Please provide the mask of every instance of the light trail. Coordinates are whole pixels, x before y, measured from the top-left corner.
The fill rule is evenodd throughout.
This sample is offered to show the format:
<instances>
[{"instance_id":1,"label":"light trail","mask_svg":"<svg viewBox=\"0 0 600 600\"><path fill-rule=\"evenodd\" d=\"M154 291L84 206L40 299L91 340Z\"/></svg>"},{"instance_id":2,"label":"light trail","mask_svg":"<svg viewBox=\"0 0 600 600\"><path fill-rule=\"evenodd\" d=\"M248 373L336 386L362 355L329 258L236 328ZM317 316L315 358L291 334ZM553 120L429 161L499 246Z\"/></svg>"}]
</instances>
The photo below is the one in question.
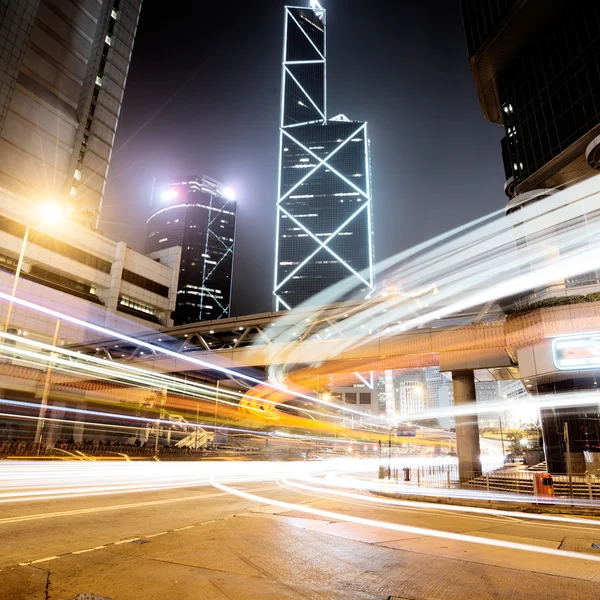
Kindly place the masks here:
<instances>
[{"instance_id":1,"label":"light trail","mask_svg":"<svg viewBox=\"0 0 600 600\"><path fill-rule=\"evenodd\" d=\"M329 520L352 523L369 527L434 538L464 542L505 549L530 552L548 555L556 557L596 562L600 563L600 555L587 554L507 541L497 540L457 533L393 523L358 517L352 515L324 510L304 505L285 502L249 493L221 483L214 478L212 482L214 487L220 490L257 503L285 509L291 512L300 512L325 518Z\"/></svg>"},{"instance_id":2,"label":"light trail","mask_svg":"<svg viewBox=\"0 0 600 600\"><path fill-rule=\"evenodd\" d=\"M269 462L263 461L241 462L204 461L191 463L187 462L68 462L0 461L0 503L27 502L57 498L102 496L123 493L157 491L206 485L216 476L223 480L239 483L262 481L274 481L280 476L295 473L325 473L331 470L342 472L356 472L358 465L362 468L374 468L376 460L335 459L325 462L300 461L292 462Z\"/></svg>"},{"instance_id":3,"label":"light trail","mask_svg":"<svg viewBox=\"0 0 600 600\"><path fill-rule=\"evenodd\" d=\"M307 335L309 326L323 318L320 307L306 317L308 304L290 311L282 318L288 329L275 340L271 352L286 355L289 364L281 366L273 353L269 372L270 380L284 381L291 364L314 364L339 357L343 353L377 341L506 297L549 285L600 268L600 176L596 176L521 209L518 214L500 218L500 211L387 260L379 265L378 272L389 282L407 290L408 298L395 295L375 301L364 301L360 308L348 313L346 318L336 323L336 345L322 347L312 344L305 347L291 343L289 329L293 329L295 338L316 342L319 332ZM329 306L351 291L352 282L348 279L311 298L310 305ZM516 241L527 235L527 251L519 248ZM419 290L433 289L437 292L418 296Z\"/></svg>"},{"instance_id":4,"label":"light trail","mask_svg":"<svg viewBox=\"0 0 600 600\"><path fill-rule=\"evenodd\" d=\"M411 508L422 510L431 510L484 515L503 516L528 520L547 522L567 523L589 527L600 527L600 521L596 522L579 518L554 515L544 515L488 508L472 507L457 505L449 505L376 497L363 494L356 494L331 488L338 488L343 486L339 483L333 484L327 481L308 476L303 477L285 478L281 479L282 483L292 488L317 493L324 493L338 497L380 505ZM354 484L348 481L344 487L348 489L358 489L366 491L372 491L373 487L370 482L358 481ZM295 480L308 482L319 483L327 489L299 483ZM471 498L477 498L477 494L473 494Z\"/></svg>"},{"instance_id":5,"label":"light trail","mask_svg":"<svg viewBox=\"0 0 600 600\"><path fill-rule=\"evenodd\" d=\"M262 381L246 374L202 360L152 344L148 342L131 337L92 323L88 323L80 319L11 295L0 291L0 298L60 320L65 321L96 332L111 338L115 338L146 349L157 355L160 354L192 364L198 367L207 368L224 374L251 382L258 386L266 387L290 396L329 406L328 402L308 395L293 391L284 386L273 384L267 381ZM384 422L385 418L370 415L344 406L344 412L355 414L375 421ZM50 346L53 352L61 352L59 347ZM0 332L0 338L10 335ZM281 405L283 403L275 403Z\"/></svg>"}]
</instances>

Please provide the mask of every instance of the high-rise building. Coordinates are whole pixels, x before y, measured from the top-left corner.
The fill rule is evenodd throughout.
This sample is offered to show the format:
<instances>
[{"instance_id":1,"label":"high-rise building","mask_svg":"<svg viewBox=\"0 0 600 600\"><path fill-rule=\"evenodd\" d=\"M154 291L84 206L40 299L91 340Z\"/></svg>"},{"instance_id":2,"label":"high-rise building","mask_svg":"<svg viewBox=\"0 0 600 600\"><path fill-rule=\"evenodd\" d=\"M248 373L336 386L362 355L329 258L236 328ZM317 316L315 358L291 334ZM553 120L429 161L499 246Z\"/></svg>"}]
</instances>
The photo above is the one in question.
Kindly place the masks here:
<instances>
[{"instance_id":1,"label":"high-rise building","mask_svg":"<svg viewBox=\"0 0 600 600\"><path fill-rule=\"evenodd\" d=\"M162 189L157 189L153 202L153 213L148 222L148 233L146 251L150 256L179 271L176 308L172 318L176 325L230 317L237 206L232 191L213 179L206 177L185 177L171 182Z\"/></svg>"},{"instance_id":2,"label":"high-rise building","mask_svg":"<svg viewBox=\"0 0 600 600\"><path fill-rule=\"evenodd\" d=\"M374 289L372 265L373 259L371 181L367 123L351 120L342 115L328 119L326 104L326 12L317 1L312 0L309 8L286 6L281 102L279 178L277 210L276 255L274 293L277 310L293 308L334 284L348 277L355 284L347 294L359 292L369 295Z\"/></svg>"},{"instance_id":3,"label":"high-rise building","mask_svg":"<svg viewBox=\"0 0 600 600\"><path fill-rule=\"evenodd\" d=\"M11 0L0 3L0 186L11 192L39 202L52 198L70 199L74 209L73 214L80 222L96 227L105 186L142 0Z\"/></svg>"},{"instance_id":4,"label":"high-rise building","mask_svg":"<svg viewBox=\"0 0 600 600\"><path fill-rule=\"evenodd\" d=\"M596 174L600 167L600 26L600 4L586 0L548 0L541 5L537 0L461 0L470 63L484 117L505 127L506 136L502 141L502 153L506 177L505 191L511 199L523 194L543 190L571 184ZM523 196L515 204L528 198Z\"/></svg>"},{"instance_id":5,"label":"high-rise building","mask_svg":"<svg viewBox=\"0 0 600 600\"><path fill-rule=\"evenodd\" d=\"M505 127L506 135L502 142L502 154L506 176L505 191L509 199L507 211L515 227L515 239L520 250L527 253L532 219L524 207L534 202L542 202L558 188L566 187L597 174L600 166L600 3L588 0L461 0L471 68L484 117ZM600 444L600 411L597 406L571 406L565 408L541 409L540 417L548 469L554 473L581 473L586 471L586 455L596 452ZM521 376L528 392L542 394L596 389L600 370L573 370L569 373L556 367L549 344L537 343L518 350L517 357ZM520 306L527 306L532 301L553 296L577 296L600 290L600 272L593 271L517 297ZM583 203L573 202L571 218L585 224L590 218ZM546 253L558 256L561 250L552 247L552 235L549 231ZM565 443L565 431L568 431L569 449ZM577 242L586 244L584 237Z\"/></svg>"}]
</instances>

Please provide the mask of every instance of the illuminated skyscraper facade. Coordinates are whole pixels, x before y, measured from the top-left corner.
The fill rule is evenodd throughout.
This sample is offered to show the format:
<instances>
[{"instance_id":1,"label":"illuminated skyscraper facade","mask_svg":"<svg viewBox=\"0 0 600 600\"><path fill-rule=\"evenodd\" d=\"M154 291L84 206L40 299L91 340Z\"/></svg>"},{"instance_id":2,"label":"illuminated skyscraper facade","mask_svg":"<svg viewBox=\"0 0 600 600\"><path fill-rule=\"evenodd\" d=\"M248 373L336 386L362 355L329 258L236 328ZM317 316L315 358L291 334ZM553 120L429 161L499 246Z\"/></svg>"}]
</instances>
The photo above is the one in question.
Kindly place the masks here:
<instances>
[{"instance_id":1,"label":"illuminated skyscraper facade","mask_svg":"<svg viewBox=\"0 0 600 600\"><path fill-rule=\"evenodd\" d=\"M73 205L73 217L87 226L96 227L101 206L141 8L143 0L1 0L0 5L0 187L37 203L49 199L68 199Z\"/></svg>"},{"instance_id":2,"label":"illuminated skyscraper facade","mask_svg":"<svg viewBox=\"0 0 600 600\"><path fill-rule=\"evenodd\" d=\"M237 206L230 190L211 178L186 177L172 182L167 187L158 191L153 200L154 212L148 221L148 236L145 251L152 257L166 264L178 272L177 299L173 320L175 325L179 325L230 317ZM180 248L180 253L174 250Z\"/></svg>"},{"instance_id":3,"label":"illuminated skyscraper facade","mask_svg":"<svg viewBox=\"0 0 600 600\"><path fill-rule=\"evenodd\" d=\"M310 7L285 7L285 25L281 107L279 181L277 212L277 238L274 293L277 310L294 308L330 286L348 277L355 283L350 293L363 293L367 297L374 289L372 268L373 262L372 215L369 146L366 122L348 120L343 114L328 120L326 109L326 12L313 0Z\"/></svg>"}]
</instances>

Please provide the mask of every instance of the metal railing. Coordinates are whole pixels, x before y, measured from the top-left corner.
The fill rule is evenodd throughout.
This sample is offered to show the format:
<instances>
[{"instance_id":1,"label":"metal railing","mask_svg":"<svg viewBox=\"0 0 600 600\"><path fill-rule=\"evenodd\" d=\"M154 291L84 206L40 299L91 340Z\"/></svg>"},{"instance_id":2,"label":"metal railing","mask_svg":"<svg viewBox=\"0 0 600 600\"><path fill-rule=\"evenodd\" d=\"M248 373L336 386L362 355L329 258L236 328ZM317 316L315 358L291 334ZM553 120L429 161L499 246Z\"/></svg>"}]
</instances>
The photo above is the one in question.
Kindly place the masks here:
<instances>
[{"instance_id":1,"label":"metal railing","mask_svg":"<svg viewBox=\"0 0 600 600\"><path fill-rule=\"evenodd\" d=\"M386 464L380 467L379 478L420 488L438 488L471 489L489 492L530 495L534 494L534 481L535 473L530 471L509 469L490 469L481 473L459 472L458 465L437 465L403 466L399 460L397 465L392 465L391 469ZM585 499L592 501L600 500L600 478L592 475L552 475L555 497Z\"/></svg>"}]
</instances>

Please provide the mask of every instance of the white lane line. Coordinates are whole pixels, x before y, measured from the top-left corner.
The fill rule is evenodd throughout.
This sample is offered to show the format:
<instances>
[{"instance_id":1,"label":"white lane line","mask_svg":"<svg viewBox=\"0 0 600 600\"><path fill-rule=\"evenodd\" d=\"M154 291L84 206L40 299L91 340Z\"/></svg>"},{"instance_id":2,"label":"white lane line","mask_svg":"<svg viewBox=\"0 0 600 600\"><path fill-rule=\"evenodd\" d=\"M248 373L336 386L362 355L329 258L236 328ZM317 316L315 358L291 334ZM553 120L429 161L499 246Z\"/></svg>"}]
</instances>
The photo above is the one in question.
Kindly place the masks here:
<instances>
[{"instance_id":1,"label":"white lane line","mask_svg":"<svg viewBox=\"0 0 600 600\"><path fill-rule=\"evenodd\" d=\"M57 559L60 557L58 556L50 556L52 557L48 557L32 561L28 564L35 564L43 562L45 562Z\"/></svg>"},{"instance_id":2,"label":"white lane line","mask_svg":"<svg viewBox=\"0 0 600 600\"><path fill-rule=\"evenodd\" d=\"M152 538L168 534L170 532L166 531L164 532L162 532L150 535L147 535L144 537L148 538Z\"/></svg>"},{"instance_id":3,"label":"white lane line","mask_svg":"<svg viewBox=\"0 0 600 600\"><path fill-rule=\"evenodd\" d=\"M180 531L193 528L196 526L194 525L192 525L190 526L178 528L175 528L174 531Z\"/></svg>"},{"instance_id":4,"label":"white lane line","mask_svg":"<svg viewBox=\"0 0 600 600\"><path fill-rule=\"evenodd\" d=\"M94 546L94 550L97 550L106 548L106 546L102 545L101 546L95 547Z\"/></svg>"},{"instance_id":5,"label":"white lane line","mask_svg":"<svg viewBox=\"0 0 600 600\"><path fill-rule=\"evenodd\" d=\"M74 551L70 554L76 555L91 552L95 550L95 548L90 548L88 549L76 551Z\"/></svg>"},{"instance_id":6,"label":"white lane line","mask_svg":"<svg viewBox=\"0 0 600 600\"><path fill-rule=\"evenodd\" d=\"M114 543L113 545L119 545L127 543L130 543L138 540L141 539L137 537L135 538L128 539L126 540L122 540Z\"/></svg>"}]
</instances>

